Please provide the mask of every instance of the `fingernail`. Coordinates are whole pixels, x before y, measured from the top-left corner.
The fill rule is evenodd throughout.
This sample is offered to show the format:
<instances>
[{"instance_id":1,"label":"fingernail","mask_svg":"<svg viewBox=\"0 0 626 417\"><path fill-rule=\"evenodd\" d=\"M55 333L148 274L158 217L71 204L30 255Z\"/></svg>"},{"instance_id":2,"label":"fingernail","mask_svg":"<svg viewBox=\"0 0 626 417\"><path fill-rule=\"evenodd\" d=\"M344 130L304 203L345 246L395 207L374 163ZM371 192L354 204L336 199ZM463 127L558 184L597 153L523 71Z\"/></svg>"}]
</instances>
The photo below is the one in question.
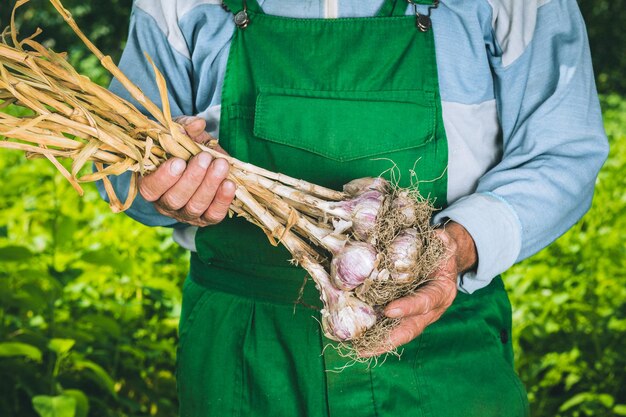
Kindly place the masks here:
<instances>
[{"instance_id":1,"label":"fingernail","mask_svg":"<svg viewBox=\"0 0 626 417\"><path fill-rule=\"evenodd\" d=\"M200 129L201 129L201 127L204 123L203 119L197 118L193 118L193 119L189 124L190 126L193 125L193 128Z\"/></svg>"},{"instance_id":2,"label":"fingernail","mask_svg":"<svg viewBox=\"0 0 626 417\"><path fill-rule=\"evenodd\" d=\"M170 166L170 171L172 174L177 176L181 174L185 170L186 164L182 159L175 159Z\"/></svg>"},{"instance_id":3,"label":"fingernail","mask_svg":"<svg viewBox=\"0 0 626 417\"><path fill-rule=\"evenodd\" d=\"M387 310L385 311L385 315L390 318L398 318L402 316L402 310L398 308L394 308L394 309Z\"/></svg>"},{"instance_id":4,"label":"fingernail","mask_svg":"<svg viewBox=\"0 0 626 417\"><path fill-rule=\"evenodd\" d=\"M212 159L210 155L204 152L198 155L198 162L200 166L204 169L208 168L210 164Z\"/></svg>"},{"instance_id":5,"label":"fingernail","mask_svg":"<svg viewBox=\"0 0 626 417\"><path fill-rule=\"evenodd\" d=\"M229 165L227 161L221 158L220 158L215 161L215 170L218 175L224 174L228 171L229 167Z\"/></svg>"},{"instance_id":6,"label":"fingernail","mask_svg":"<svg viewBox=\"0 0 626 417\"><path fill-rule=\"evenodd\" d=\"M236 191L237 186L236 185L233 181L229 180L225 180L222 185L225 191L232 192Z\"/></svg>"}]
</instances>

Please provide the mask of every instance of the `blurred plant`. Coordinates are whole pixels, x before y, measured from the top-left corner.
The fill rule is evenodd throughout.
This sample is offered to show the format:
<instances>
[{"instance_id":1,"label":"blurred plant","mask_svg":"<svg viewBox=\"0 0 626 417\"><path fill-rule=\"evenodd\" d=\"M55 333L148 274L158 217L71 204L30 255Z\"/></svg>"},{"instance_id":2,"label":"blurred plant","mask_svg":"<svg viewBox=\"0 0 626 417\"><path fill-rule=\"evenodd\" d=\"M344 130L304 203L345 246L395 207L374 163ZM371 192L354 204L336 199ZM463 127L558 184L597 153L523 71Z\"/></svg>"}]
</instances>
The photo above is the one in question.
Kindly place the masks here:
<instances>
[{"instance_id":1,"label":"blurred plant","mask_svg":"<svg viewBox=\"0 0 626 417\"><path fill-rule=\"evenodd\" d=\"M4 151L0 157L0 257L0 416L14 417L157 416L176 416L177 408L174 369L182 281L186 271L186 254L172 241L168 230L147 228L122 215L113 215L92 186L82 200L46 160L25 161L17 154Z\"/></svg>"},{"instance_id":2,"label":"blurred plant","mask_svg":"<svg viewBox=\"0 0 626 417\"><path fill-rule=\"evenodd\" d=\"M92 187L81 200L46 161L24 161L18 155L0 152L0 359L0 417L171 416L177 413L174 365L182 278L186 270L185 253L172 242L168 229L148 229L121 215L112 215ZM504 276L513 301L517 367L528 389L534 417L626 416L626 337L626 216L626 137L626 102L613 94L603 99L606 128L612 144L611 157L601 173L593 209L581 222L549 248L511 270ZM622 49L626 42L626 0L578 0L588 28L599 90L626 93L626 55ZM120 55L126 36L131 0L88 1L70 0L64 1L93 41L116 60ZM45 0L33 0L31 11L17 17L24 36L39 26L45 30L41 37L58 51L69 50L71 63L104 86L109 76L88 56L79 41ZM0 27L7 25L14 0L0 0Z\"/></svg>"},{"instance_id":3,"label":"blurred plant","mask_svg":"<svg viewBox=\"0 0 626 417\"><path fill-rule=\"evenodd\" d=\"M577 0L587 26L596 78L599 90L605 94L613 93L626 94L626 55L625 51L626 41L626 33L623 29L626 22L626 0Z\"/></svg>"},{"instance_id":4,"label":"blurred plant","mask_svg":"<svg viewBox=\"0 0 626 417\"><path fill-rule=\"evenodd\" d=\"M593 207L584 219L555 243L537 255L513 268L505 277L514 308L514 337L517 342L516 363L522 379L529 389L529 397L536 416L574 417L585 416L626 416L626 336L626 210L626 102L617 96L608 96L603 101L605 124L612 148L610 156L599 177Z\"/></svg>"},{"instance_id":5,"label":"blurred plant","mask_svg":"<svg viewBox=\"0 0 626 417\"><path fill-rule=\"evenodd\" d=\"M43 32L38 39L44 46L49 47L58 52L67 51L69 55L69 61L81 73L88 74L92 80L103 85L108 84L110 77L109 73L99 66L98 60L88 52L82 43L52 6L48 0L31 0L29 4L21 9L16 15L16 20L22 37L26 37L35 32L36 28L40 27ZM132 0L85 1L81 0L65 0L63 4L73 15L90 40L96 44L104 53L111 55L114 61L118 61L127 37ZM7 27L10 21L11 11L17 0L2 0L2 5L0 9L0 28Z\"/></svg>"}]
</instances>

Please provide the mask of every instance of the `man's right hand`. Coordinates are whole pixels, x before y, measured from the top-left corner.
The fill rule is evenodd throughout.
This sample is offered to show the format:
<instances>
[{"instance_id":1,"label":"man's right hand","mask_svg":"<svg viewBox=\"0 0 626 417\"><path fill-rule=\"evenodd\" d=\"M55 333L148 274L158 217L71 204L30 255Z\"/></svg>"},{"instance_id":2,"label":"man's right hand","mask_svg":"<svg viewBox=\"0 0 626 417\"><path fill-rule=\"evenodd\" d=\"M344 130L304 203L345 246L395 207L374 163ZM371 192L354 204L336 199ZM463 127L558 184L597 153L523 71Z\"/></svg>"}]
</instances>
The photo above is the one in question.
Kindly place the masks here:
<instances>
[{"instance_id":1,"label":"man's right hand","mask_svg":"<svg viewBox=\"0 0 626 417\"><path fill-rule=\"evenodd\" d=\"M226 179L229 171L229 164L225 159L213 157L205 152L201 152L187 162L179 158L169 159L154 172L139 179L139 193L148 201L153 202L157 211L178 221L201 227L218 223L224 219L235 194L236 186L232 181ZM184 127L187 134L196 142L203 143L207 141L209 137L205 130L205 120L195 117L183 117L177 120Z\"/></svg>"}]
</instances>

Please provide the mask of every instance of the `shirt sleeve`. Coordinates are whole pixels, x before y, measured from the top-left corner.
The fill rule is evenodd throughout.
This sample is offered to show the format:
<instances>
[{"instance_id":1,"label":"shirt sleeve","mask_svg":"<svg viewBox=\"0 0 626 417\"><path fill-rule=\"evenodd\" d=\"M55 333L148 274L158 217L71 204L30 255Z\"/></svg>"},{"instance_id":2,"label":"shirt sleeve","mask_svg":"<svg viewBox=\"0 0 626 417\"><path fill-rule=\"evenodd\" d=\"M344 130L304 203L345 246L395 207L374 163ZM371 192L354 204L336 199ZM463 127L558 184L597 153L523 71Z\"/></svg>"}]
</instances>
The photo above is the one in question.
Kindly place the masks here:
<instances>
[{"instance_id":1,"label":"shirt sleeve","mask_svg":"<svg viewBox=\"0 0 626 417\"><path fill-rule=\"evenodd\" d=\"M493 9L492 45L488 45L502 135L502 160L480 178L476 192L455 202L436 216L435 222L451 219L463 225L475 240L479 258L477 270L464 274L459 281L459 289L470 293L488 285L493 277L545 247L571 227L590 207L597 173L608 155L608 143L603 127L600 108L595 86L586 31L583 20L575 0L530 1L494 0L489 2Z\"/></svg>"},{"instance_id":2,"label":"shirt sleeve","mask_svg":"<svg viewBox=\"0 0 626 417\"><path fill-rule=\"evenodd\" d=\"M193 109L191 73L192 67L186 46L174 32L179 30L165 19L166 10L162 10L159 5L162 2L136 2L131 13L129 35L119 66L123 73L142 90L142 92L161 108L161 102L152 67L145 56L148 55L163 74L167 83L169 100L173 117L195 114ZM158 213L151 202L147 202L139 193L132 205L125 213L137 221L150 226L174 226L177 222L173 219ZM124 201L128 193L131 174L128 172L122 175L109 177L120 200ZM133 103L141 111L147 114L144 108L135 101L117 79L114 79L108 88L117 95ZM103 184L100 180L96 185L102 197L108 202Z\"/></svg>"}]
</instances>

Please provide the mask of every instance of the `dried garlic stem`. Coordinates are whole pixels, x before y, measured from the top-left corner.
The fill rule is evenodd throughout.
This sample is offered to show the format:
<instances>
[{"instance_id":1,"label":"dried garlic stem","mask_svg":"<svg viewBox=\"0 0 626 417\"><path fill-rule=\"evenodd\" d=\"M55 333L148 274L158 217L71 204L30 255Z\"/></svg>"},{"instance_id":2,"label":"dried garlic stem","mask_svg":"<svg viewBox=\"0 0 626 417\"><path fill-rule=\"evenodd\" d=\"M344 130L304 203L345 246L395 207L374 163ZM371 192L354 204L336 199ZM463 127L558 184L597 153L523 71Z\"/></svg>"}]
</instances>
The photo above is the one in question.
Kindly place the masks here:
<instances>
[{"instance_id":1,"label":"dried garlic stem","mask_svg":"<svg viewBox=\"0 0 626 417\"><path fill-rule=\"evenodd\" d=\"M263 188L257 184L246 182L246 187L248 191L264 201L267 207L270 207L286 224L292 223L301 231L303 236L321 246L333 254L337 254L344 246L347 240L347 236L337 234L331 229L316 224L312 222L280 198ZM244 181L242 173L238 172L233 175Z\"/></svg>"},{"instance_id":2,"label":"dried garlic stem","mask_svg":"<svg viewBox=\"0 0 626 417\"><path fill-rule=\"evenodd\" d=\"M263 177L251 175L247 173L243 172L239 176L247 183L256 183L264 188L265 188L282 197L307 205L315 209L318 209L329 215L334 216L346 220L350 220L350 215L341 207L337 205L305 193L280 183Z\"/></svg>"}]
</instances>

